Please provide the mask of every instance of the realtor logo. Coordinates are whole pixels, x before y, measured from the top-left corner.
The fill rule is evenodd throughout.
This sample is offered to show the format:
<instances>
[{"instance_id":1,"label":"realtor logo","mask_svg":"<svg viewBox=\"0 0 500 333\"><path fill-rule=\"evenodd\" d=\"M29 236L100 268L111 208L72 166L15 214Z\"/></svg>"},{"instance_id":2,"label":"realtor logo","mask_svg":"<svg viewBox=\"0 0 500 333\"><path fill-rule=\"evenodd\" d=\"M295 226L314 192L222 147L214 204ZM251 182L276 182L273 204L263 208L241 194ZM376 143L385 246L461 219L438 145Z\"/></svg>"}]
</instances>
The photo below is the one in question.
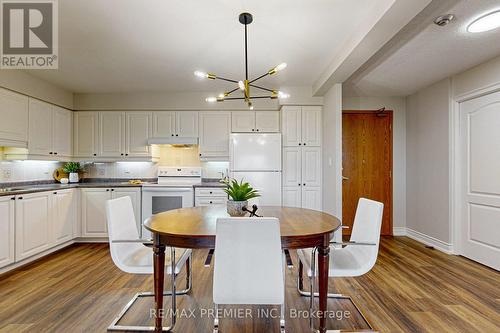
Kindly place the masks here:
<instances>
[{"instance_id":1,"label":"realtor logo","mask_svg":"<svg viewBox=\"0 0 500 333\"><path fill-rule=\"evenodd\" d=\"M1 59L0 68L5 69L57 69L58 65L58 57L57 4L56 0L48 0L40 1L34 0L28 1L0 0L1 14L2 21L1 28Z\"/></svg>"}]
</instances>

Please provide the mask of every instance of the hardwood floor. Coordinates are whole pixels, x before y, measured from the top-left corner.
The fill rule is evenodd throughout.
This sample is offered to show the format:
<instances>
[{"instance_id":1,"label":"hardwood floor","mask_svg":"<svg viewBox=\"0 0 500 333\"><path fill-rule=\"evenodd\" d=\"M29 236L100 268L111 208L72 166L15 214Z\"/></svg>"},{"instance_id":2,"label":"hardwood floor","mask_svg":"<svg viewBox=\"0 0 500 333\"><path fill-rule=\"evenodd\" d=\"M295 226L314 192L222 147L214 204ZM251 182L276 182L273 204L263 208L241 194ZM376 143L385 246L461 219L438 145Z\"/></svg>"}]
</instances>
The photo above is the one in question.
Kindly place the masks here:
<instances>
[{"instance_id":1,"label":"hardwood floor","mask_svg":"<svg viewBox=\"0 0 500 333\"><path fill-rule=\"evenodd\" d=\"M500 273L461 257L451 256L426 248L421 244L404 237L383 238L378 263L371 272L362 277L330 280L330 291L343 293L351 296L375 329L383 332L500 332ZM152 289L152 278L148 276L139 276L122 273L113 265L106 244L79 244L68 248L6 275L0 276L0 332L104 332L113 319L135 293ZM196 251L194 261L193 289L191 295L179 297L179 309L196 309L197 320L187 318L189 311L178 321L175 332L211 332L212 319L207 316L201 316L200 308L211 308L212 269L203 266L207 251ZM278 319L259 319L255 316L244 320L228 319L221 320L221 332L278 332ZM364 323L349 303L329 300L329 309L351 311L353 317L348 320L328 320L328 329L356 327L361 329ZM287 271L287 308L307 309L307 299L297 295L295 288L297 269L297 259L292 251L295 268ZM136 304L128 317L124 318L124 323L140 324L149 322L149 309L152 303L149 299ZM287 332L307 332L307 319L287 319ZM181 274L179 284L184 286L184 278Z\"/></svg>"}]
</instances>

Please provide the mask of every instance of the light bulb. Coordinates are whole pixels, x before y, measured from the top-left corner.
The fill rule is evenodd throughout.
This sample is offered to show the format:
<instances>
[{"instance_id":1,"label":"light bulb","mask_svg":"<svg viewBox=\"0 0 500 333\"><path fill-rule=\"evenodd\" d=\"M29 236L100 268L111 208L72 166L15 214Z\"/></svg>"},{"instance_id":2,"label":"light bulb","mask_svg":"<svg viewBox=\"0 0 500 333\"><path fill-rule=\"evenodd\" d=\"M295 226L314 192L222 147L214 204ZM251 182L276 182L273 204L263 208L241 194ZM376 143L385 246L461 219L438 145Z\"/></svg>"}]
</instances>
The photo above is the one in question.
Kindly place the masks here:
<instances>
[{"instance_id":1,"label":"light bulb","mask_svg":"<svg viewBox=\"0 0 500 333\"><path fill-rule=\"evenodd\" d=\"M287 93L280 91L278 91L278 97L281 99L286 99L290 97L291 96Z\"/></svg>"},{"instance_id":2,"label":"light bulb","mask_svg":"<svg viewBox=\"0 0 500 333\"><path fill-rule=\"evenodd\" d=\"M206 100L206 102L210 102L210 103L218 101L217 100L217 98L215 97L207 97Z\"/></svg>"},{"instance_id":3,"label":"light bulb","mask_svg":"<svg viewBox=\"0 0 500 333\"><path fill-rule=\"evenodd\" d=\"M208 76L208 74L204 72L200 71L196 71L195 70L194 75L200 78L207 78Z\"/></svg>"},{"instance_id":4,"label":"light bulb","mask_svg":"<svg viewBox=\"0 0 500 333\"><path fill-rule=\"evenodd\" d=\"M467 27L467 31L472 33L476 33L488 31L495 29L500 27L500 10L495 11L482 16L474 21Z\"/></svg>"},{"instance_id":5,"label":"light bulb","mask_svg":"<svg viewBox=\"0 0 500 333\"><path fill-rule=\"evenodd\" d=\"M287 67L287 63L283 63L285 62L281 63L277 66L275 68L276 71L280 71L286 68Z\"/></svg>"},{"instance_id":6,"label":"light bulb","mask_svg":"<svg viewBox=\"0 0 500 333\"><path fill-rule=\"evenodd\" d=\"M250 110L254 110L254 106L252 104L249 108Z\"/></svg>"},{"instance_id":7,"label":"light bulb","mask_svg":"<svg viewBox=\"0 0 500 333\"><path fill-rule=\"evenodd\" d=\"M223 98L226 96L222 93L218 95L218 98Z\"/></svg>"},{"instance_id":8,"label":"light bulb","mask_svg":"<svg viewBox=\"0 0 500 333\"><path fill-rule=\"evenodd\" d=\"M240 89L244 91L245 90L245 86L244 82L240 80L239 82L238 80L238 85Z\"/></svg>"}]
</instances>

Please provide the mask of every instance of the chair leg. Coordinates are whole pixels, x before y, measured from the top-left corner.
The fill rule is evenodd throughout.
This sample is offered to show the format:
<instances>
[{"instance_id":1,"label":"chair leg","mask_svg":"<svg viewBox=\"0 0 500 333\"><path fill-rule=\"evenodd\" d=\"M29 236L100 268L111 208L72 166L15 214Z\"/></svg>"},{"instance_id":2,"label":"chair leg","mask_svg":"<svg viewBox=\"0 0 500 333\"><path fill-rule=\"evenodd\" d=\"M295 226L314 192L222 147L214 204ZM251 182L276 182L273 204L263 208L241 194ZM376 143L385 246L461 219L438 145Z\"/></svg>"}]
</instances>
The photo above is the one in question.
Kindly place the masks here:
<instances>
[{"instance_id":1,"label":"chair leg","mask_svg":"<svg viewBox=\"0 0 500 333\"><path fill-rule=\"evenodd\" d=\"M280 333L285 333L285 303L282 303L280 307L281 312L280 315Z\"/></svg>"},{"instance_id":2,"label":"chair leg","mask_svg":"<svg viewBox=\"0 0 500 333\"><path fill-rule=\"evenodd\" d=\"M311 267L310 288L310 294L314 296L314 290L315 290L314 286L315 280L316 265L315 262L316 256L316 252L317 248L313 248L312 252L311 263ZM314 323L314 297L311 296L310 299L309 317L309 321L311 332L315 332Z\"/></svg>"},{"instance_id":3,"label":"chair leg","mask_svg":"<svg viewBox=\"0 0 500 333\"><path fill-rule=\"evenodd\" d=\"M218 309L218 304L214 304L214 311L215 309L214 318L214 326L213 333L218 333L219 331L219 326Z\"/></svg>"}]
</instances>

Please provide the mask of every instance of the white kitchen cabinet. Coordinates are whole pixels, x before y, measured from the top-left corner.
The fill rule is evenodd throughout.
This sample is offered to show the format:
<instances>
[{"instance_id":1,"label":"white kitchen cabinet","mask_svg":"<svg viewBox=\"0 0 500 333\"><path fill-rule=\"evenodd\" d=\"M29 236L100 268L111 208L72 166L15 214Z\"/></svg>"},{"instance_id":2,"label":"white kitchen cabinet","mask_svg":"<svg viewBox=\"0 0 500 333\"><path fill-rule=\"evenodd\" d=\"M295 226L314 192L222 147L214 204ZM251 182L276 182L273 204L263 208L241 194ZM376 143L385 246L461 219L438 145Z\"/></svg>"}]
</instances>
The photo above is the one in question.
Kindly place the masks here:
<instances>
[{"instance_id":1,"label":"white kitchen cabinet","mask_svg":"<svg viewBox=\"0 0 500 333\"><path fill-rule=\"evenodd\" d=\"M198 137L198 112L194 111L159 111L157 112L153 112L153 131L152 136L157 138L174 137L189 137L194 138Z\"/></svg>"},{"instance_id":2,"label":"white kitchen cabinet","mask_svg":"<svg viewBox=\"0 0 500 333\"><path fill-rule=\"evenodd\" d=\"M313 187L321 187L322 166L321 149L320 147L301 147L302 155L302 169L302 186Z\"/></svg>"},{"instance_id":3,"label":"white kitchen cabinet","mask_svg":"<svg viewBox=\"0 0 500 333\"><path fill-rule=\"evenodd\" d=\"M210 206L223 206L227 205L228 197L223 188L217 187L209 188L211 187L204 187L200 188L196 187L195 190L195 207Z\"/></svg>"},{"instance_id":4,"label":"white kitchen cabinet","mask_svg":"<svg viewBox=\"0 0 500 333\"><path fill-rule=\"evenodd\" d=\"M47 249L51 246L50 227L50 222L51 200L50 198L51 192L43 192L32 194L20 195L16 197L16 216L15 220L16 230L15 259L18 261L39 253Z\"/></svg>"},{"instance_id":5,"label":"white kitchen cabinet","mask_svg":"<svg viewBox=\"0 0 500 333\"><path fill-rule=\"evenodd\" d=\"M0 88L0 112L2 119L0 122L0 146L9 146L26 148L28 140L28 124L29 114L28 97L5 89Z\"/></svg>"},{"instance_id":6,"label":"white kitchen cabinet","mask_svg":"<svg viewBox=\"0 0 500 333\"><path fill-rule=\"evenodd\" d=\"M146 157L151 156L150 147L147 142L152 133L152 114L149 112L126 112L126 144L124 155L130 157Z\"/></svg>"},{"instance_id":7,"label":"white kitchen cabinet","mask_svg":"<svg viewBox=\"0 0 500 333\"><path fill-rule=\"evenodd\" d=\"M302 180L302 152L301 148L297 147L288 147L283 149L283 186L288 187L292 187L301 186Z\"/></svg>"},{"instance_id":8,"label":"white kitchen cabinet","mask_svg":"<svg viewBox=\"0 0 500 333\"><path fill-rule=\"evenodd\" d=\"M99 112L99 156L104 157L120 157L125 156L125 112L109 112Z\"/></svg>"},{"instance_id":9,"label":"white kitchen cabinet","mask_svg":"<svg viewBox=\"0 0 500 333\"><path fill-rule=\"evenodd\" d=\"M75 112L74 119L74 155L77 157L96 157L99 150L98 146L99 138L99 112Z\"/></svg>"},{"instance_id":10,"label":"white kitchen cabinet","mask_svg":"<svg viewBox=\"0 0 500 333\"><path fill-rule=\"evenodd\" d=\"M301 195L302 191L301 192L301 187L295 186L293 187L284 187L282 193L283 191L283 206L288 207L302 207Z\"/></svg>"},{"instance_id":11,"label":"white kitchen cabinet","mask_svg":"<svg viewBox=\"0 0 500 333\"><path fill-rule=\"evenodd\" d=\"M81 188L81 213L82 237L108 237L107 229L106 208L105 210L106 201L112 199L127 196L131 197L132 203L138 227L141 222L141 188L123 187L125 188Z\"/></svg>"},{"instance_id":12,"label":"white kitchen cabinet","mask_svg":"<svg viewBox=\"0 0 500 333\"><path fill-rule=\"evenodd\" d=\"M196 138L199 136L198 125L198 112L194 111L178 111L175 118L176 120L176 131L175 136L181 137L185 137Z\"/></svg>"},{"instance_id":13,"label":"white kitchen cabinet","mask_svg":"<svg viewBox=\"0 0 500 333\"><path fill-rule=\"evenodd\" d=\"M321 211L322 207L322 192L320 187L311 187L305 186L307 187L302 187L302 205L301 207L303 208Z\"/></svg>"},{"instance_id":14,"label":"white kitchen cabinet","mask_svg":"<svg viewBox=\"0 0 500 333\"><path fill-rule=\"evenodd\" d=\"M231 117L231 131L234 133L248 133L255 132L255 112L251 111L239 111L237 112L232 112Z\"/></svg>"},{"instance_id":15,"label":"white kitchen cabinet","mask_svg":"<svg viewBox=\"0 0 500 333\"><path fill-rule=\"evenodd\" d=\"M276 133L280 132L280 112L276 111L255 111L255 127L257 132L272 133Z\"/></svg>"},{"instance_id":16,"label":"white kitchen cabinet","mask_svg":"<svg viewBox=\"0 0 500 333\"><path fill-rule=\"evenodd\" d=\"M280 127L279 122L279 112L275 111L242 111L238 112L232 112L232 126L231 131L234 133L250 133L254 132L265 133L272 133L279 132Z\"/></svg>"},{"instance_id":17,"label":"white kitchen cabinet","mask_svg":"<svg viewBox=\"0 0 500 333\"><path fill-rule=\"evenodd\" d=\"M75 225L77 216L76 213L75 190L71 189L67 189L63 190L57 190L52 192L50 205L51 209L51 245L58 245L64 243L73 239Z\"/></svg>"},{"instance_id":18,"label":"white kitchen cabinet","mask_svg":"<svg viewBox=\"0 0 500 333\"><path fill-rule=\"evenodd\" d=\"M15 258L15 197L9 197L5 196L0 198L0 268L8 265L14 262Z\"/></svg>"},{"instance_id":19,"label":"white kitchen cabinet","mask_svg":"<svg viewBox=\"0 0 500 333\"><path fill-rule=\"evenodd\" d=\"M282 122L283 144L285 146L321 146L321 107L317 106L284 106L282 109Z\"/></svg>"},{"instance_id":20,"label":"white kitchen cabinet","mask_svg":"<svg viewBox=\"0 0 500 333\"><path fill-rule=\"evenodd\" d=\"M73 128L73 112L69 110L56 106L52 106L52 150L56 156L68 157L72 156Z\"/></svg>"},{"instance_id":21,"label":"white kitchen cabinet","mask_svg":"<svg viewBox=\"0 0 500 333\"><path fill-rule=\"evenodd\" d=\"M106 211L105 207L106 201L111 199L111 190L108 188L83 188L81 191L81 215L82 237L107 237L107 230Z\"/></svg>"},{"instance_id":22,"label":"white kitchen cabinet","mask_svg":"<svg viewBox=\"0 0 500 333\"><path fill-rule=\"evenodd\" d=\"M199 125L200 143L199 150L201 158L218 158L227 159L229 156L229 139L231 128L231 112L215 111L213 112L200 112L199 119Z\"/></svg>"},{"instance_id":23,"label":"white kitchen cabinet","mask_svg":"<svg viewBox=\"0 0 500 333\"><path fill-rule=\"evenodd\" d=\"M49 157L70 157L72 154L72 135L73 130L72 111L59 107L31 98L29 100L29 132L28 147L29 155L39 155Z\"/></svg>"}]
</instances>

